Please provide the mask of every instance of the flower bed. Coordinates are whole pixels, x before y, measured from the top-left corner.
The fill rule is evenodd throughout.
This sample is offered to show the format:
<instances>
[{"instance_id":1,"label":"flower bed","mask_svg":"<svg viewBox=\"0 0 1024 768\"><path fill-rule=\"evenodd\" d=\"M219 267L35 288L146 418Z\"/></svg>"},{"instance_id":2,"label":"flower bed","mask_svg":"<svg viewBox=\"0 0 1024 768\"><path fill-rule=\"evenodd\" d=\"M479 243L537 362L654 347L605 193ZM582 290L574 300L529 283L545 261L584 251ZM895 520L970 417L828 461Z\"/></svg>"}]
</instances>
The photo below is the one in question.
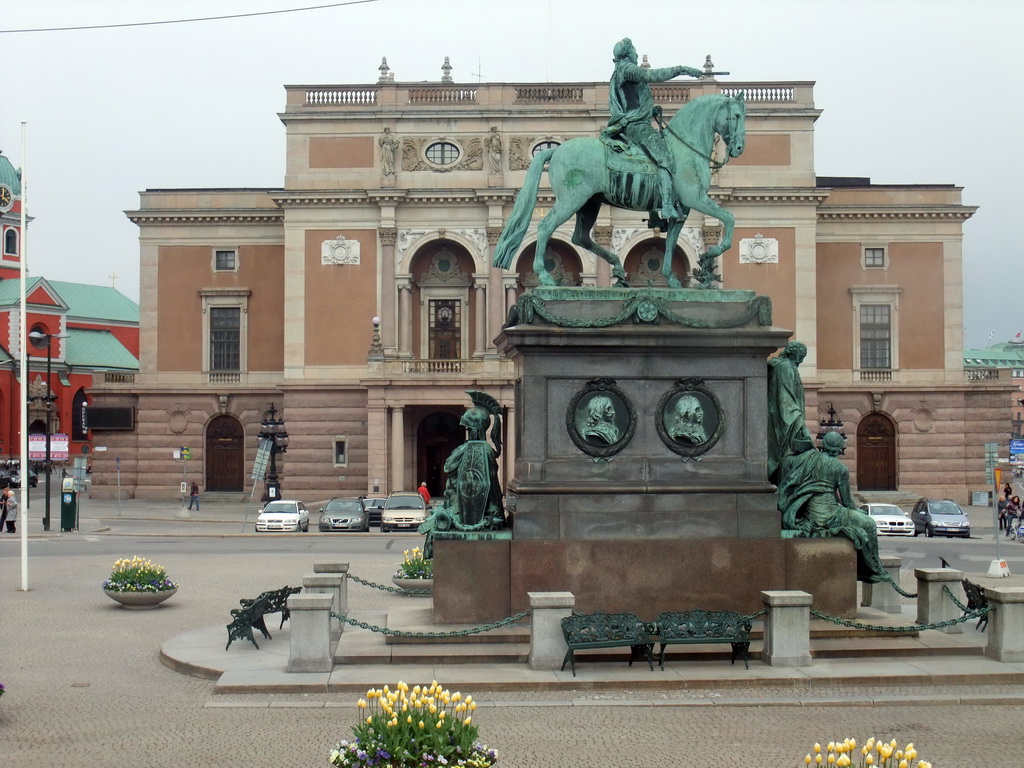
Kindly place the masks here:
<instances>
[{"instance_id":1,"label":"flower bed","mask_svg":"<svg viewBox=\"0 0 1024 768\"><path fill-rule=\"evenodd\" d=\"M412 549L404 551L404 560L397 571L394 575L395 578L414 579L433 579L433 561L424 557L421 549L417 547Z\"/></svg>"},{"instance_id":2,"label":"flower bed","mask_svg":"<svg viewBox=\"0 0 1024 768\"><path fill-rule=\"evenodd\" d=\"M122 559L116 561L110 576L102 585L103 589L114 592L161 592L176 589L178 584L168 579L164 567L135 555L131 560Z\"/></svg>"},{"instance_id":3,"label":"flower bed","mask_svg":"<svg viewBox=\"0 0 1024 768\"><path fill-rule=\"evenodd\" d=\"M913 743L908 743L903 749L899 749L895 738L888 742L883 742L872 737L859 749L854 739L848 738L841 742L830 742L824 747L819 743L814 744L813 753L808 753L804 759L805 765L824 765L845 768L852 766L859 768L932 768L929 762L917 759L918 753Z\"/></svg>"},{"instance_id":4,"label":"flower bed","mask_svg":"<svg viewBox=\"0 0 1024 768\"><path fill-rule=\"evenodd\" d=\"M399 681L392 692L387 685L382 689L370 689L356 704L366 715L365 720L352 728L353 740L341 740L329 754L330 765L357 768L376 766L387 768L418 768L422 766L468 766L472 768L488 768L497 762L497 752L477 742L478 730L472 723L472 712L477 708L472 696L451 693L434 681L428 686L417 685L410 689L406 683Z\"/></svg>"}]
</instances>

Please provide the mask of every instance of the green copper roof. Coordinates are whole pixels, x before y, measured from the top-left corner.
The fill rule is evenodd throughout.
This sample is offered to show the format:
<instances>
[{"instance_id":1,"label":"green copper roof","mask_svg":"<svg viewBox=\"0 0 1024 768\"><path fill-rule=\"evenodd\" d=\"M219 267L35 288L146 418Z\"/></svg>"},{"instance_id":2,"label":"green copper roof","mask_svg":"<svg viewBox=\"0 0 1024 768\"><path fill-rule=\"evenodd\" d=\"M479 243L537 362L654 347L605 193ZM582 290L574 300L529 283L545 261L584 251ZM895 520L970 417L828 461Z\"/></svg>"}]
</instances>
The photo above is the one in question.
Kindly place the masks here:
<instances>
[{"instance_id":1,"label":"green copper roof","mask_svg":"<svg viewBox=\"0 0 1024 768\"><path fill-rule=\"evenodd\" d=\"M1024 341L1013 341L1000 343L981 349L964 349L963 356L965 367L1006 368L1024 368Z\"/></svg>"},{"instance_id":2,"label":"green copper roof","mask_svg":"<svg viewBox=\"0 0 1024 768\"><path fill-rule=\"evenodd\" d=\"M20 174L14 167L7 157L0 152L0 183L7 185L12 191L16 197L21 197L21 185Z\"/></svg>"},{"instance_id":3,"label":"green copper roof","mask_svg":"<svg viewBox=\"0 0 1024 768\"><path fill-rule=\"evenodd\" d=\"M61 281L48 280L49 285L55 290L68 306L68 317L75 319L90 319L129 323L139 323L139 305L114 288Z\"/></svg>"},{"instance_id":4,"label":"green copper roof","mask_svg":"<svg viewBox=\"0 0 1024 768\"><path fill-rule=\"evenodd\" d=\"M138 371L139 362L117 339L113 334L106 330L99 331L76 329L68 329L65 353L65 362L68 366L101 369L114 369Z\"/></svg>"}]
</instances>

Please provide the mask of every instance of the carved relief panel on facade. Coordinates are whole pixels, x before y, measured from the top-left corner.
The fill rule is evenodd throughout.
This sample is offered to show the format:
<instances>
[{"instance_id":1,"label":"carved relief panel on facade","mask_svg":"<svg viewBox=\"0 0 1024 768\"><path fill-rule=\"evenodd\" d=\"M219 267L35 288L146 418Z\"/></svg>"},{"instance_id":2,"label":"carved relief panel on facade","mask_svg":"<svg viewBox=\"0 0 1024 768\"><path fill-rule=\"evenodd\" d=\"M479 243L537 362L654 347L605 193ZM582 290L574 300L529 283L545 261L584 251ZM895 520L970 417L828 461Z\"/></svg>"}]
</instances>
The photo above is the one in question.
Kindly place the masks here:
<instances>
[{"instance_id":1,"label":"carved relief panel on facade","mask_svg":"<svg viewBox=\"0 0 1024 768\"><path fill-rule=\"evenodd\" d=\"M321 256L323 265L360 265L360 241L346 239L343 235L339 234L335 240L323 241Z\"/></svg>"},{"instance_id":2,"label":"carved relief panel on facade","mask_svg":"<svg viewBox=\"0 0 1024 768\"><path fill-rule=\"evenodd\" d=\"M448 165L438 165L428 162L425 158L426 149L431 145L437 143L440 139L427 137L428 138L404 139L402 143L402 171L432 171L439 172L462 171L478 171L483 169L483 140L479 138L472 138L458 144L461 153L457 161ZM446 141L455 144L453 140L447 139Z\"/></svg>"},{"instance_id":3,"label":"carved relief panel on facade","mask_svg":"<svg viewBox=\"0 0 1024 768\"><path fill-rule=\"evenodd\" d=\"M740 263L779 263L779 255L778 241L774 238L766 238L759 233L753 238L745 238L740 240L740 246L739 257Z\"/></svg>"}]
</instances>

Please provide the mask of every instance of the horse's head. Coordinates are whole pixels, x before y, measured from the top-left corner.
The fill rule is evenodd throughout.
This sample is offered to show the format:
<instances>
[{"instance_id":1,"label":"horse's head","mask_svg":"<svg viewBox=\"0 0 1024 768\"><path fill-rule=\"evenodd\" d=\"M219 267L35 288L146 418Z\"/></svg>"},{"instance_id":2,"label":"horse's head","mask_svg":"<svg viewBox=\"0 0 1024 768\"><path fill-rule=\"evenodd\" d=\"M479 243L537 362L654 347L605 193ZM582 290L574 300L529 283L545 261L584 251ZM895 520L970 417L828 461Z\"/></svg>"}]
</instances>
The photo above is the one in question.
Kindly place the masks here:
<instances>
[{"instance_id":1,"label":"horse's head","mask_svg":"<svg viewBox=\"0 0 1024 768\"><path fill-rule=\"evenodd\" d=\"M735 96L727 97L722 106L718 111L716 118L715 130L727 144L730 157L738 157L743 153L745 146L745 108L744 91L739 91Z\"/></svg>"}]
</instances>

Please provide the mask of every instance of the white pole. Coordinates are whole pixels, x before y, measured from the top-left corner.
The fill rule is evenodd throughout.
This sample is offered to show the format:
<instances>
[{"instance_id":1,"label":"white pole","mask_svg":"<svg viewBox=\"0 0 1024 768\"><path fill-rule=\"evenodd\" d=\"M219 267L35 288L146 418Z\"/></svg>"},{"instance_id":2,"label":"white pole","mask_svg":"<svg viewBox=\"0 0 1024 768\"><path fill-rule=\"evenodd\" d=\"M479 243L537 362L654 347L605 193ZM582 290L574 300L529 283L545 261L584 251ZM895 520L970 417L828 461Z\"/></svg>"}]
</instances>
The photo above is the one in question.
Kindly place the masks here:
<instances>
[{"instance_id":1,"label":"white pole","mask_svg":"<svg viewBox=\"0 0 1024 768\"><path fill-rule=\"evenodd\" d=\"M27 338L26 268L27 254L27 164L26 160L27 132L27 122L22 120L21 185L21 200L20 223L21 230L20 257L20 326L19 333L20 383L19 393L20 403L20 419L19 446L21 486L20 491L19 521L21 525L21 591L28 591L28 560L27 531L28 521L27 510L28 466L27 455L27 390L28 378L26 348Z\"/></svg>"}]
</instances>

